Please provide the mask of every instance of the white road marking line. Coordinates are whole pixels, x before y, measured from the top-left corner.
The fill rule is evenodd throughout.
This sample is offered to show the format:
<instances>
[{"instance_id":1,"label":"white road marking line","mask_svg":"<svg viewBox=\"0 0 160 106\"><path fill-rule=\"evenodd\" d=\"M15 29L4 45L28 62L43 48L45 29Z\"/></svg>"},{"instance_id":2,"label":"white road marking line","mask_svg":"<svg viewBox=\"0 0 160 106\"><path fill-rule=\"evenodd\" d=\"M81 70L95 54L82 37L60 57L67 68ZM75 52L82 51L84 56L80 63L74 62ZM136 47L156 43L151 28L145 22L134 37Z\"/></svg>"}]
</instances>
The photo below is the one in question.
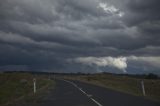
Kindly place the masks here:
<instances>
[{"instance_id":1,"label":"white road marking line","mask_svg":"<svg viewBox=\"0 0 160 106\"><path fill-rule=\"evenodd\" d=\"M102 106L100 103L95 100L96 99L91 98L91 100L95 102L98 106Z\"/></svg>"},{"instance_id":2,"label":"white road marking line","mask_svg":"<svg viewBox=\"0 0 160 106\"><path fill-rule=\"evenodd\" d=\"M79 87L74 83L70 81L66 80L64 80L64 81L69 83L76 87L77 88L88 97L95 103L99 106L104 106L99 103L99 102L92 98L92 95L87 94L86 92L82 90L83 89Z\"/></svg>"},{"instance_id":3,"label":"white road marking line","mask_svg":"<svg viewBox=\"0 0 160 106\"><path fill-rule=\"evenodd\" d=\"M85 94L88 94L80 88L78 89Z\"/></svg>"},{"instance_id":4,"label":"white road marking line","mask_svg":"<svg viewBox=\"0 0 160 106\"><path fill-rule=\"evenodd\" d=\"M86 95L90 98L93 96L91 95Z\"/></svg>"}]
</instances>

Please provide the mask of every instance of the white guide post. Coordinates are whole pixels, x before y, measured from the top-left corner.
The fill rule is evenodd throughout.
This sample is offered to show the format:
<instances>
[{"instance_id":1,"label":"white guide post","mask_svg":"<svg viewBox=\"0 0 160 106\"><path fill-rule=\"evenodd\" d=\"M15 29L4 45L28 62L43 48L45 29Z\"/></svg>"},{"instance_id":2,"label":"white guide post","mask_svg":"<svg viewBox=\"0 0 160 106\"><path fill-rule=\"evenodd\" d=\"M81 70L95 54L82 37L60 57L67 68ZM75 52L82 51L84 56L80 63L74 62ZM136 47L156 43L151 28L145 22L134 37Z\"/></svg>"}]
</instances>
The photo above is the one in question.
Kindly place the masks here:
<instances>
[{"instance_id":1,"label":"white guide post","mask_svg":"<svg viewBox=\"0 0 160 106\"><path fill-rule=\"evenodd\" d=\"M33 82L33 88L35 94L36 92L36 79L34 77Z\"/></svg>"},{"instance_id":2,"label":"white guide post","mask_svg":"<svg viewBox=\"0 0 160 106\"><path fill-rule=\"evenodd\" d=\"M144 97L146 95L145 91L144 82L142 79L141 83L143 95Z\"/></svg>"}]
</instances>

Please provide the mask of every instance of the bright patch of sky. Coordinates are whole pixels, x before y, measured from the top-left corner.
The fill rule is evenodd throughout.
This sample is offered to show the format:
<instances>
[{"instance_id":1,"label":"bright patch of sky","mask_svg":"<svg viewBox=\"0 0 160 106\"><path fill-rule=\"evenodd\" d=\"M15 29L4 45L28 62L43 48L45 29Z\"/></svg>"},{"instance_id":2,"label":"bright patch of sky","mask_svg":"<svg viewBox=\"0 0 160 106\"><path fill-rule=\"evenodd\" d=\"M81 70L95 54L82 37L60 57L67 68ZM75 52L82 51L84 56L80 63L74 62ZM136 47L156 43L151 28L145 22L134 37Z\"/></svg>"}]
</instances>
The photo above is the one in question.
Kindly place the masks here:
<instances>
[{"instance_id":1,"label":"bright patch of sky","mask_svg":"<svg viewBox=\"0 0 160 106\"><path fill-rule=\"evenodd\" d=\"M120 11L119 9L114 6L107 3L104 3L100 2L97 8L101 8L107 13L115 14L119 16L119 17L123 17L124 16L124 12Z\"/></svg>"}]
</instances>

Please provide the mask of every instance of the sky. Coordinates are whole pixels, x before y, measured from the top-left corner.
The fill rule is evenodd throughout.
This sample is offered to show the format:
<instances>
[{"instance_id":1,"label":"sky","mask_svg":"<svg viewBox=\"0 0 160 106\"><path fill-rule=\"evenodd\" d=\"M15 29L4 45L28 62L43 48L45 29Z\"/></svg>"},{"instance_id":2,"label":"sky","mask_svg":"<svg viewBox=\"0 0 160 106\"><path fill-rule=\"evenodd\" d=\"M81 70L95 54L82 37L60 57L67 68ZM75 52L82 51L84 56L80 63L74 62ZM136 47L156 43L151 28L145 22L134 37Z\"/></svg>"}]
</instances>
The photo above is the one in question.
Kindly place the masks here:
<instances>
[{"instance_id":1,"label":"sky","mask_svg":"<svg viewBox=\"0 0 160 106\"><path fill-rule=\"evenodd\" d=\"M68 73L73 72L97 73L102 72L137 74L155 73L160 75L160 13L159 15L160 7L160 0L0 0L0 70L5 71L5 70L32 71L62 72Z\"/></svg>"}]
</instances>

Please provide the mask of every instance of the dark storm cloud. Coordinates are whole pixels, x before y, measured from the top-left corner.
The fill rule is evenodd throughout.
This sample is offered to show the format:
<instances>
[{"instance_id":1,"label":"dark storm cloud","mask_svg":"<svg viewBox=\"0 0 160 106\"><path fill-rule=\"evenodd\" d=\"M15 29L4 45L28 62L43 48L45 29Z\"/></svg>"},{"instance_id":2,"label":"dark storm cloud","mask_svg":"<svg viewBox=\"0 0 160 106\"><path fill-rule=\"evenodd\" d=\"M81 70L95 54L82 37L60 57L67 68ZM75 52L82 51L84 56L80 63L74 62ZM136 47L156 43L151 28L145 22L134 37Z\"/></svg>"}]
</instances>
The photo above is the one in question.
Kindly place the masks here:
<instances>
[{"instance_id":1,"label":"dark storm cloud","mask_svg":"<svg viewBox=\"0 0 160 106\"><path fill-rule=\"evenodd\" d=\"M160 1L158 0L150 0L146 1L144 0L141 0L137 1L130 1L128 4L128 6L130 14L134 14L133 15L129 15L128 18L128 24L133 25L138 27L138 30L141 34L141 39L143 39L146 43L146 44L154 46L159 46L160 44L160 39L159 41L160 37L159 38L160 30L160 16L159 12L160 8L158 5L160 4Z\"/></svg>"},{"instance_id":2,"label":"dark storm cloud","mask_svg":"<svg viewBox=\"0 0 160 106\"><path fill-rule=\"evenodd\" d=\"M158 12L160 10L159 6L160 2L156 0L86 0L20 0L6 0L0 2L0 58L1 56L0 63L1 69L4 69L8 67L12 67L15 69L16 66L21 69L36 70L44 70L66 72L73 71L78 68L83 67L85 68L79 70L85 72L85 69L88 70L93 68L83 65L68 62L67 60L76 58L81 57L112 57L113 60L121 56L127 59L129 57L133 55L139 58L135 61L139 61L143 60L147 61L151 58L143 59L145 56L152 57L155 61L154 56L158 57L160 52L160 36L159 38L160 30L160 16ZM128 61L134 61L132 59ZM156 60L155 63L159 63ZM159 68L153 67L157 69Z\"/></svg>"},{"instance_id":3,"label":"dark storm cloud","mask_svg":"<svg viewBox=\"0 0 160 106\"><path fill-rule=\"evenodd\" d=\"M127 18L130 25L134 25L139 24L150 21L158 21L160 18L160 13L159 15L160 6L159 8L160 1L158 0L146 0L148 1L144 0L130 0L128 3L128 10L129 10L127 15L129 16L125 18Z\"/></svg>"}]
</instances>

